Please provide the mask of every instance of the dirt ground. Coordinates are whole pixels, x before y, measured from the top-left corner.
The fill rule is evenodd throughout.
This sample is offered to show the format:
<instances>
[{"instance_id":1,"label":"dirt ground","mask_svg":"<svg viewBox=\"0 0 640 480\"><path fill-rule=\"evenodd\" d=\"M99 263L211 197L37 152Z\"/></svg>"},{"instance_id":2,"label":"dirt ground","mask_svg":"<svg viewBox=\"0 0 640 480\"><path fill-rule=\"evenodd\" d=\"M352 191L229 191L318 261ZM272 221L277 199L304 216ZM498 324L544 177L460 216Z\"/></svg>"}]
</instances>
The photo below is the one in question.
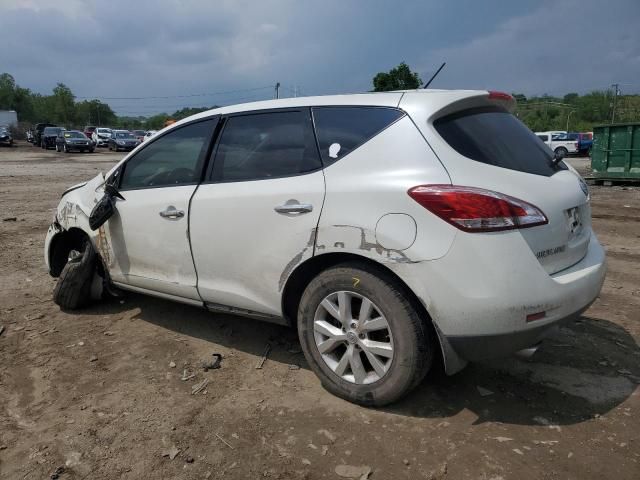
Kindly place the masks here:
<instances>
[{"instance_id":1,"label":"dirt ground","mask_svg":"<svg viewBox=\"0 0 640 480\"><path fill-rule=\"evenodd\" d=\"M365 409L328 395L306 365L293 330L238 317L211 314L199 309L133 294L74 313L64 313L50 300L54 283L43 263L43 240L61 193L68 187L109 169L122 155L106 153L64 155L23 144L0 150L0 218L0 234L0 346L0 479L49 479L82 479L205 478L334 479L351 472L341 465L370 467L372 479L640 479L640 187L592 187L594 229L608 252L609 271L601 296L581 319L547 340L531 360L508 359L472 365L452 378L434 374L403 401L386 409ZM221 368L205 372L198 366L215 352L224 355ZM262 369L255 368L268 343L273 347ZM192 396L192 389L205 379L210 381L203 391ZM584 171L588 161L576 159L571 161Z\"/></svg>"}]
</instances>

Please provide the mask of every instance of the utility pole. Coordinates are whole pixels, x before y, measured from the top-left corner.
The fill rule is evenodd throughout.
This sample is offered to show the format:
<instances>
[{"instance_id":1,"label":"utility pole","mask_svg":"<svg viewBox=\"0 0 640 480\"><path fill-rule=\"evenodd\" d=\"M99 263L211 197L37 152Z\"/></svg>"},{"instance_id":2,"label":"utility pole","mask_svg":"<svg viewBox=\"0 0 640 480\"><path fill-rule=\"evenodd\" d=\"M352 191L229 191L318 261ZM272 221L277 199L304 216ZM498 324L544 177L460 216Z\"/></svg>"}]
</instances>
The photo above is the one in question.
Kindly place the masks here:
<instances>
[{"instance_id":1,"label":"utility pole","mask_svg":"<svg viewBox=\"0 0 640 480\"><path fill-rule=\"evenodd\" d=\"M278 81L275 86L275 98L278 99L279 99L279 94L280 84Z\"/></svg>"},{"instance_id":2,"label":"utility pole","mask_svg":"<svg viewBox=\"0 0 640 480\"><path fill-rule=\"evenodd\" d=\"M615 83L611 85L614 87L614 95L612 113L611 123L613 124L615 119L615 113L617 101L617 98L619 94L619 83Z\"/></svg>"},{"instance_id":3,"label":"utility pole","mask_svg":"<svg viewBox=\"0 0 640 480\"><path fill-rule=\"evenodd\" d=\"M568 113L566 127L566 131L569 132L569 121L571 114L575 112L575 110L572 110Z\"/></svg>"}]
</instances>

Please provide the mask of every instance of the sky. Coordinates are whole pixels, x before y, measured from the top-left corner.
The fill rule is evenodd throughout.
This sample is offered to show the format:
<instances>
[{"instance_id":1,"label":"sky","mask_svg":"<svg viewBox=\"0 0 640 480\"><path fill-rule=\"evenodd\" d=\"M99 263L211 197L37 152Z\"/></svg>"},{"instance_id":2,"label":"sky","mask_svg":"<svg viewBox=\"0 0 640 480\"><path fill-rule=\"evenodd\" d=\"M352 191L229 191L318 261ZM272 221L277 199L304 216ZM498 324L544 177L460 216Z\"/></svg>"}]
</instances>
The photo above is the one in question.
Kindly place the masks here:
<instances>
[{"instance_id":1,"label":"sky","mask_svg":"<svg viewBox=\"0 0 640 480\"><path fill-rule=\"evenodd\" d=\"M426 81L443 61L448 64L432 84L432 88L472 88L501 90L529 95L579 93L608 88L618 82L623 93L640 93L640 0L482 0L405 0L401 1L349 0L0 0L0 71L12 74L19 85L47 95L59 81L69 86L80 101L83 97L103 99L120 115L149 115L164 111L171 112L185 106L225 105L274 97L274 84L281 82L281 96L351 93L371 90L373 76L404 61Z\"/></svg>"}]
</instances>

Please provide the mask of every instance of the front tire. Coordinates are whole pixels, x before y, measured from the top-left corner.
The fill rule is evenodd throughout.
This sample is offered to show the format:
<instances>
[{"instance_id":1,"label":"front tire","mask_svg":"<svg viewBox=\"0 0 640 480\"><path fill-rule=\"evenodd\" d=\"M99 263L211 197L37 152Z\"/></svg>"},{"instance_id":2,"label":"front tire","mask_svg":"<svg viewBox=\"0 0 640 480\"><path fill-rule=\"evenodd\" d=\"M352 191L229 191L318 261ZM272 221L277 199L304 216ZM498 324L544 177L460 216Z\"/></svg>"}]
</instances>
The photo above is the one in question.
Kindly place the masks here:
<instances>
[{"instance_id":1,"label":"front tire","mask_svg":"<svg viewBox=\"0 0 640 480\"><path fill-rule=\"evenodd\" d=\"M91 287L96 268L96 254L91 242L87 240L84 245L82 253L73 250L70 253L69 258L59 277L53 293L53 301L64 310L73 310L81 308L89 304L91 300Z\"/></svg>"},{"instance_id":2,"label":"front tire","mask_svg":"<svg viewBox=\"0 0 640 480\"><path fill-rule=\"evenodd\" d=\"M420 383L430 368L434 357L433 341L425 321L400 282L389 274L360 263L345 263L323 271L309 283L303 294L298 311L298 329L301 346L308 363L328 391L348 401L365 406L383 406L399 399Z\"/></svg>"}]
</instances>

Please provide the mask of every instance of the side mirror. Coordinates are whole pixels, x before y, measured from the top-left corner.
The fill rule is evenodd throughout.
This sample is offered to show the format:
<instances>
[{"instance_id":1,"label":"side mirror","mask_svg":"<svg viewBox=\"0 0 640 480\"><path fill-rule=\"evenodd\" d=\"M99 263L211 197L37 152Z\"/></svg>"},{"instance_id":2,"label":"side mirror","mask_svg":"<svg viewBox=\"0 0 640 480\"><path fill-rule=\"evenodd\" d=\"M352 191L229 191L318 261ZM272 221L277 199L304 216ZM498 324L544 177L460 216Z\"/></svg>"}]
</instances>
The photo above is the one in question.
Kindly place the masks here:
<instances>
[{"instance_id":1,"label":"side mirror","mask_svg":"<svg viewBox=\"0 0 640 480\"><path fill-rule=\"evenodd\" d=\"M89 219L89 226L94 231L101 227L116 211L115 198L120 198L121 200L125 200L124 198L113 185L106 184L104 188L104 195L96 204L92 210Z\"/></svg>"},{"instance_id":2,"label":"side mirror","mask_svg":"<svg viewBox=\"0 0 640 480\"><path fill-rule=\"evenodd\" d=\"M565 154L564 151L560 150L562 151L554 152L554 156L552 160L555 166L556 165L565 158Z\"/></svg>"}]
</instances>

